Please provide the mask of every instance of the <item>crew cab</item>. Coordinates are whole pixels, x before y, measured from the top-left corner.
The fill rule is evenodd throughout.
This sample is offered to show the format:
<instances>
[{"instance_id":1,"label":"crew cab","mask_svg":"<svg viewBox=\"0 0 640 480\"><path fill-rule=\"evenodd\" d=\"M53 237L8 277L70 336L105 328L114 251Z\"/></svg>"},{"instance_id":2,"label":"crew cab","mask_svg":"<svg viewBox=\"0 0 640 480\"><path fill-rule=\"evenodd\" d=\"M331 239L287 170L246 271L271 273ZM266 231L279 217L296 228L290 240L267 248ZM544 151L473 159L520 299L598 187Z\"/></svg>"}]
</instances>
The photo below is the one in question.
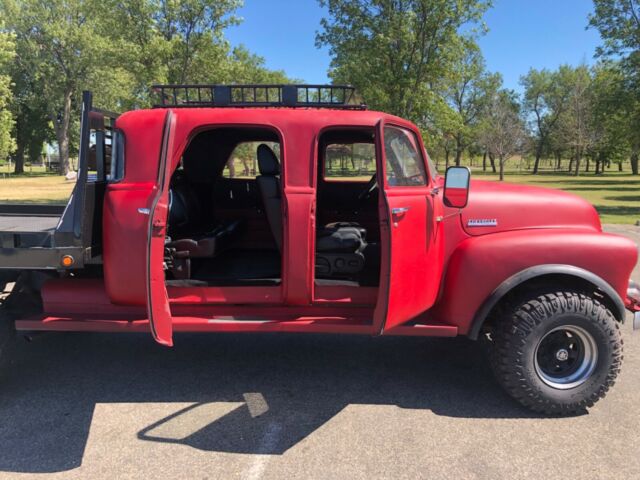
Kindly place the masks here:
<instances>
[{"instance_id":1,"label":"crew cab","mask_svg":"<svg viewBox=\"0 0 640 480\"><path fill-rule=\"evenodd\" d=\"M78 179L67 208L15 206L0 209L0 268L20 274L14 290L32 292L42 308L14 321L16 331L150 332L157 342L171 347L175 332L281 332L458 337L486 340L498 382L516 399L529 408L549 414L569 414L583 411L604 395L615 380L623 357L619 324L625 320L625 309L634 313L634 327L640 328L640 292L629 280L637 259L637 246L627 238L603 233L596 209L581 198L556 190L470 179L470 170L451 166L442 177L433 166L417 126L402 118L366 109L351 87L310 85L160 85L153 88L157 106L116 115L93 108L89 91L83 97Z\"/></svg>"}]
</instances>

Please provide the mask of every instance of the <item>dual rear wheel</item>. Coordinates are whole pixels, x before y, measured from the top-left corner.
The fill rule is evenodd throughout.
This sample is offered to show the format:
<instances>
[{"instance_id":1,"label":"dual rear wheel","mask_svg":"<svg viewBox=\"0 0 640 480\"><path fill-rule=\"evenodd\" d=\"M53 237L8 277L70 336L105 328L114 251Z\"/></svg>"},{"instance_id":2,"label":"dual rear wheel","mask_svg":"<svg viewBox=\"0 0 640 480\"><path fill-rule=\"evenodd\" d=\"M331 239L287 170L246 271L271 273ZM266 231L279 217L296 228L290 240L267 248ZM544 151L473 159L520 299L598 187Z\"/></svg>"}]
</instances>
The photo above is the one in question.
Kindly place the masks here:
<instances>
[{"instance_id":1,"label":"dual rear wheel","mask_svg":"<svg viewBox=\"0 0 640 480\"><path fill-rule=\"evenodd\" d=\"M597 299L579 292L563 291L544 294L512 303L495 322L495 329L492 334L493 343L490 356L493 370L498 381L509 394L526 407L543 414L568 415L582 413L605 395L614 382L619 372L623 356L623 343L617 321L610 310Z\"/></svg>"}]
</instances>

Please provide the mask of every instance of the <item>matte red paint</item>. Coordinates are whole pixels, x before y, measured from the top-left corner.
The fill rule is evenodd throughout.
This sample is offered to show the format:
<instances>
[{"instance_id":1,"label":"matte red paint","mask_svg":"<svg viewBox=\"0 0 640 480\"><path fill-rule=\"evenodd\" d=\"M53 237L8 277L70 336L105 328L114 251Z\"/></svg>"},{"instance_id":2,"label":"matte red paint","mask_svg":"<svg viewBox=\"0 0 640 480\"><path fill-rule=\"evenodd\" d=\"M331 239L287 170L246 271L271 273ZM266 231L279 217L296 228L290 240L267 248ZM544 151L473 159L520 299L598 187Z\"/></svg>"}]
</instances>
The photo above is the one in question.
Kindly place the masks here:
<instances>
[{"instance_id":1,"label":"matte red paint","mask_svg":"<svg viewBox=\"0 0 640 480\"><path fill-rule=\"evenodd\" d=\"M157 180L155 185L151 208L144 213L148 218L147 232L148 245L145 253L147 260L145 267L146 275L145 281L147 289L147 311L152 334L158 343L169 346L173 346L172 335L172 318L165 281L165 276L163 264L167 225L169 189L170 179L174 169L172 163L171 153L173 149L175 138L176 121L173 112L168 111L166 117L163 133L162 146L158 168Z\"/></svg>"},{"instance_id":2,"label":"matte red paint","mask_svg":"<svg viewBox=\"0 0 640 480\"><path fill-rule=\"evenodd\" d=\"M376 139L378 181L381 186L379 198L379 215L381 223L381 241L382 263L379 295L374 318L374 322L379 332L399 326L415 317L432 306L437 295L443 259L441 253L442 237L440 230L432 188L427 183L423 186L390 186L387 181L388 175L384 139L385 120L377 126ZM419 152L423 151L424 146L420 145Z\"/></svg>"},{"instance_id":3,"label":"matte red paint","mask_svg":"<svg viewBox=\"0 0 640 480\"><path fill-rule=\"evenodd\" d=\"M380 208L383 251L380 289L314 286L313 278L316 194L315 183L318 136L323 129L335 127L374 128L387 122L420 134L415 126L405 120L374 111L340 111L323 109L209 108L171 110L175 118L173 145L167 155L168 174L172 173L191 138L202 129L233 125L260 126L273 129L281 138L284 225L283 277L281 285L269 287L214 287L164 288L158 274L149 293L156 296L173 331L277 331L448 336L467 333L474 314L495 288L515 273L536 265L563 264L581 267L603 278L624 298L627 282L637 256L636 245L624 238L602 233L597 214L591 205L570 194L541 188L472 181L468 205L462 211L442 205L443 177L429 178L425 187L384 187ZM154 199L159 198L160 206L156 216L161 233L164 228L162 194L167 193L157 185L163 125L168 109L130 111L119 118L116 126L125 134L125 179L109 185L104 199L103 236L104 280L74 279L49 281L42 290L45 315L17 322L16 327L23 330L149 331L146 270L149 217L139 214L138 208L152 208ZM469 227L469 220L496 219L496 226ZM411 207L404 215L392 215L391 208ZM159 337L166 343L171 343L166 329Z\"/></svg>"},{"instance_id":4,"label":"matte red paint","mask_svg":"<svg viewBox=\"0 0 640 480\"><path fill-rule=\"evenodd\" d=\"M513 275L530 267L538 265L562 264L580 267L597 275L609 283L621 297L625 298L629 278L637 259L637 248L634 243L623 237L582 229L547 229L518 230L468 238L460 243L450 258L442 288L442 296L427 317L435 319L445 319L450 323L458 326L461 334L467 334L474 315L488 296L504 281Z\"/></svg>"},{"instance_id":5,"label":"matte red paint","mask_svg":"<svg viewBox=\"0 0 640 480\"><path fill-rule=\"evenodd\" d=\"M355 334L371 334L371 325L361 318L336 316L328 317L300 317L289 319L261 319L249 318L174 316L173 321L174 332L248 332L332 333ZM38 316L16 321L17 330L38 331L72 331L113 332L145 332L149 330L149 320L138 318L127 320L117 318L105 319L83 315L82 317L56 316ZM416 324L416 325L396 327L388 331L386 335L454 337L458 332L457 326L432 324Z\"/></svg>"},{"instance_id":6,"label":"matte red paint","mask_svg":"<svg viewBox=\"0 0 640 480\"><path fill-rule=\"evenodd\" d=\"M467 207L462 210L461 220L467 233L473 236L512 230L536 228L580 228L601 232L601 225L597 212L590 203L580 197L563 191L525 185L509 184L488 181L472 180ZM467 227L470 219L497 219L497 226L483 227Z\"/></svg>"}]
</instances>

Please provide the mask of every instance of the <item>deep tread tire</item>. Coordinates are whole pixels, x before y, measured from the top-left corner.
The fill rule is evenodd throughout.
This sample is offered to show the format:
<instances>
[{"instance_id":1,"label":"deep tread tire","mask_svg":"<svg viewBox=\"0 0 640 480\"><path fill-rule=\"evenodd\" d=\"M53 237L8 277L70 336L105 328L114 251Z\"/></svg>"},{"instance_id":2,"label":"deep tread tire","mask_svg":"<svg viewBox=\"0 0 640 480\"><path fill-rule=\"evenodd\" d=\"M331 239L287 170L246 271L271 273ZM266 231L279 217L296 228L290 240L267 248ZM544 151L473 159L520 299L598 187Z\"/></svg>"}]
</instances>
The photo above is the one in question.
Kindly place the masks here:
<instances>
[{"instance_id":1,"label":"deep tread tire","mask_svg":"<svg viewBox=\"0 0 640 480\"><path fill-rule=\"evenodd\" d=\"M491 364L497 380L510 395L527 408L537 412L552 415L573 415L583 413L605 395L614 383L620 369L623 358L623 344L618 323L611 312L596 299L578 292L564 291L565 292L546 293L539 296L514 302L503 311L502 317L496 319L493 335L493 347L490 354ZM540 341L549 331L564 325L575 325L587 331L594 338L598 352L598 359L593 373L579 386L564 390L551 387L542 381L535 368L535 352Z\"/></svg>"}]
</instances>

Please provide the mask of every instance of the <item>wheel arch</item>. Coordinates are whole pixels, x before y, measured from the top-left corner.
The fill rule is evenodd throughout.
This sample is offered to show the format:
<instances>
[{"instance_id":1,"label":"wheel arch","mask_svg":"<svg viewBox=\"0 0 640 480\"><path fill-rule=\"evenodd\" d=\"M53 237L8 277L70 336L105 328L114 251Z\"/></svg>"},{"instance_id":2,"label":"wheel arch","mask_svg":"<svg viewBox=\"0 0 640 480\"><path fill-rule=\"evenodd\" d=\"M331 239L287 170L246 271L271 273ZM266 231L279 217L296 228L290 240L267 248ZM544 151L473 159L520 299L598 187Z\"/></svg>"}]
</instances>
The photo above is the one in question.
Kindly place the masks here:
<instances>
[{"instance_id":1,"label":"wheel arch","mask_svg":"<svg viewBox=\"0 0 640 480\"><path fill-rule=\"evenodd\" d=\"M544 280L545 284L560 286L564 287L568 286L591 289L601 296L599 300L609 308L619 322L623 322L625 317L625 310L623 301L613 287L606 281L594 273L576 266L559 264L549 264L530 267L515 274L500 284L485 300L474 316L467 336L474 340L478 338L483 327L493 312L501 303L526 287L531 287Z\"/></svg>"}]
</instances>

